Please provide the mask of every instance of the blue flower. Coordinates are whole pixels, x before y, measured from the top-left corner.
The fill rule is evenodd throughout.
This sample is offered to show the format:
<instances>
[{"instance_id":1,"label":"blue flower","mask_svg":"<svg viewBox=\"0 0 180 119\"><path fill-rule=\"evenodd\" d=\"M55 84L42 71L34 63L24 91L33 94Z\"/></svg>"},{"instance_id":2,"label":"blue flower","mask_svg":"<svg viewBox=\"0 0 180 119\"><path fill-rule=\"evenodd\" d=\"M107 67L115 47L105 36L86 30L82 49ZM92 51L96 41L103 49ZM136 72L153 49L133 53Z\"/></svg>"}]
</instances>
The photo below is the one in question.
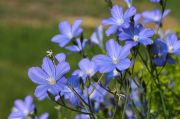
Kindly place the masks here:
<instances>
[{"instance_id":1,"label":"blue flower","mask_svg":"<svg viewBox=\"0 0 180 119\"><path fill-rule=\"evenodd\" d=\"M59 63L64 62L65 62L66 58L66 55L64 53L60 53L56 55L55 56L56 59Z\"/></svg>"},{"instance_id":2,"label":"blue flower","mask_svg":"<svg viewBox=\"0 0 180 119\"><path fill-rule=\"evenodd\" d=\"M19 99L14 102L14 106L12 111L9 116L10 119L18 119L16 118L21 119L25 119L29 117L30 118L34 112L35 108L35 105L33 103L33 98L31 96L27 96L24 100L21 100Z\"/></svg>"},{"instance_id":3,"label":"blue flower","mask_svg":"<svg viewBox=\"0 0 180 119\"><path fill-rule=\"evenodd\" d=\"M86 78L87 76L86 72L81 71L83 70L78 69L76 70L72 73L72 75L76 75L77 76L83 80L83 84L84 83L86 82Z\"/></svg>"},{"instance_id":4,"label":"blue flower","mask_svg":"<svg viewBox=\"0 0 180 119\"><path fill-rule=\"evenodd\" d=\"M80 39L81 38L76 39L75 45L68 46L65 48L73 52L80 52L85 49L86 44L87 40L88 39L84 39L82 42Z\"/></svg>"},{"instance_id":5,"label":"blue flower","mask_svg":"<svg viewBox=\"0 0 180 119\"><path fill-rule=\"evenodd\" d=\"M94 33L91 35L90 39L92 43L96 44L101 48L103 48L103 26L101 25L99 26L98 26Z\"/></svg>"},{"instance_id":6,"label":"blue flower","mask_svg":"<svg viewBox=\"0 0 180 119\"><path fill-rule=\"evenodd\" d=\"M165 37L165 41L167 45L168 51L168 53L173 54L180 55L180 39L179 41L175 33L168 33Z\"/></svg>"},{"instance_id":7,"label":"blue flower","mask_svg":"<svg viewBox=\"0 0 180 119\"><path fill-rule=\"evenodd\" d=\"M64 47L66 45L75 37L79 36L82 32L83 31L81 27L80 26L82 22L82 20L76 20L72 26L71 25L69 22L65 21L60 23L59 26L59 30L61 34L56 35L50 40L53 42L57 43L60 47Z\"/></svg>"},{"instance_id":8,"label":"blue flower","mask_svg":"<svg viewBox=\"0 0 180 119\"><path fill-rule=\"evenodd\" d=\"M129 27L130 22L130 18L136 14L136 10L135 7L129 7L131 8L127 9L125 13L123 13L123 8L118 6L119 5L114 5L112 9L111 8L111 13L112 17L105 19L102 20L102 23L105 25L109 25L111 26L107 29L106 34L108 36L114 33L116 33L119 28L125 28Z\"/></svg>"},{"instance_id":9,"label":"blue flower","mask_svg":"<svg viewBox=\"0 0 180 119\"><path fill-rule=\"evenodd\" d=\"M130 41L134 46L138 44L139 43L140 43L146 46L147 45L152 44L153 42L151 39L151 38L154 34L154 31L150 29L146 28L145 28L141 25L132 25L128 28L123 29L121 33L119 35L119 39L122 40Z\"/></svg>"},{"instance_id":10,"label":"blue flower","mask_svg":"<svg viewBox=\"0 0 180 119\"><path fill-rule=\"evenodd\" d=\"M127 58L129 53L130 53L130 50L132 46L130 45L120 46L117 42L112 39L110 40L106 43L106 47L107 55L102 55L100 54L93 57L93 60L96 64L98 68L101 73L105 73L113 71L115 69L117 69L121 71L125 70L131 66L131 61Z\"/></svg>"},{"instance_id":11,"label":"blue flower","mask_svg":"<svg viewBox=\"0 0 180 119\"><path fill-rule=\"evenodd\" d=\"M61 95L64 96L64 99L69 100L72 105L77 106L80 102L80 100L76 93L78 93L81 97L82 93L82 92L80 88L80 78L76 76L73 75L69 77L68 80L68 85L65 86L61 91ZM75 92L73 91L74 88ZM71 88L69 87L70 85L71 87ZM71 89L72 87L73 89Z\"/></svg>"},{"instance_id":12,"label":"blue flower","mask_svg":"<svg viewBox=\"0 0 180 119\"><path fill-rule=\"evenodd\" d=\"M90 116L87 114L77 114L75 117L75 119L90 119ZM85 112L84 110L83 112Z\"/></svg>"},{"instance_id":13,"label":"blue flower","mask_svg":"<svg viewBox=\"0 0 180 119\"><path fill-rule=\"evenodd\" d=\"M41 114L42 115L38 118L39 117L35 117L35 119L48 119L49 115L48 113L45 113Z\"/></svg>"},{"instance_id":14,"label":"blue flower","mask_svg":"<svg viewBox=\"0 0 180 119\"><path fill-rule=\"evenodd\" d=\"M144 23L153 22L157 23L155 24L160 24L165 17L170 13L170 9L169 11L168 9L164 11L163 15L162 16L162 11L158 9L153 9L155 10L148 11L144 11L142 14L142 15L144 18Z\"/></svg>"},{"instance_id":15,"label":"blue flower","mask_svg":"<svg viewBox=\"0 0 180 119\"><path fill-rule=\"evenodd\" d=\"M114 78L120 76L120 74L115 68L113 71L108 73L106 77L105 83L105 87L108 86L109 82Z\"/></svg>"},{"instance_id":16,"label":"blue flower","mask_svg":"<svg viewBox=\"0 0 180 119\"><path fill-rule=\"evenodd\" d=\"M131 88L132 92L131 90L131 96L134 103L136 107L140 108L142 105L140 101L140 88L138 88L138 87L132 79L131 81Z\"/></svg>"},{"instance_id":17,"label":"blue flower","mask_svg":"<svg viewBox=\"0 0 180 119\"><path fill-rule=\"evenodd\" d=\"M161 1L162 0L149 0L152 2L157 3Z\"/></svg>"},{"instance_id":18,"label":"blue flower","mask_svg":"<svg viewBox=\"0 0 180 119\"><path fill-rule=\"evenodd\" d=\"M167 50L168 52L167 46L162 40L158 39L156 40L155 40L154 44L152 46L151 50L154 55L154 63L158 66L163 66L165 64L167 56Z\"/></svg>"},{"instance_id":19,"label":"blue flower","mask_svg":"<svg viewBox=\"0 0 180 119\"><path fill-rule=\"evenodd\" d=\"M47 57L46 57L43 59L42 68L38 67L33 67L29 69L28 74L28 75L33 82L39 85L37 87L35 90L35 95L40 101L48 96L47 91L54 95L57 95L62 88L63 88L66 83L66 78L64 76L70 69L70 67L68 63L64 61L65 62L60 62L56 65L54 64L52 60L51 60ZM61 59L59 58L59 60L63 60Z\"/></svg>"},{"instance_id":20,"label":"blue flower","mask_svg":"<svg viewBox=\"0 0 180 119\"><path fill-rule=\"evenodd\" d=\"M94 77L94 75L97 71L97 67L94 62L89 60L88 58L85 58L81 60L78 65L79 65L80 70L76 70L76 73L79 73L79 76L84 78L82 79L84 80L88 77L90 77L90 79L93 75Z\"/></svg>"},{"instance_id":21,"label":"blue flower","mask_svg":"<svg viewBox=\"0 0 180 119\"><path fill-rule=\"evenodd\" d=\"M126 112L125 110L127 118L128 119L135 119L135 116L133 115L135 115L130 105L128 104L126 108Z\"/></svg>"},{"instance_id":22,"label":"blue flower","mask_svg":"<svg viewBox=\"0 0 180 119\"><path fill-rule=\"evenodd\" d=\"M104 89L98 84L99 85L93 84L92 83L88 90L90 97L91 100L94 100L99 103L103 103L105 100L105 96L109 93Z\"/></svg>"}]
</instances>

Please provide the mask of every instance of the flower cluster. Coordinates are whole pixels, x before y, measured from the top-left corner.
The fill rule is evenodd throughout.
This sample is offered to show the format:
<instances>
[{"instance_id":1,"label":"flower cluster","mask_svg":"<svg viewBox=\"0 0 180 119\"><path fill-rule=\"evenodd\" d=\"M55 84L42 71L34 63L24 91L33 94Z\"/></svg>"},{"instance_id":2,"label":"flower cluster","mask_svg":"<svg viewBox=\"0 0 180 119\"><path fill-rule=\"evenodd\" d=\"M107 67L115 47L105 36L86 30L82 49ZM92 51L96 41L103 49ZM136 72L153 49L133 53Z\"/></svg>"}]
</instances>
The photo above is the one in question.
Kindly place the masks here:
<instances>
[{"instance_id":1,"label":"flower cluster","mask_svg":"<svg viewBox=\"0 0 180 119\"><path fill-rule=\"evenodd\" d=\"M163 19L168 15L170 11L165 9L162 11L158 9L150 11L145 11L141 13L136 13L136 8L132 4L132 0L125 0L129 7L125 10L120 6L114 4L111 9L111 17L102 20L102 25L99 25L89 39L84 38L83 31L81 27L82 20L76 20L73 25L66 21L60 23L59 28L60 34L54 36L51 41L58 44L61 48L65 48L68 52L72 52L80 54L82 58L77 64L79 69L74 69L70 68L70 64L66 60L67 53L60 53L56 55L52 52L48 51L48 55L43 58L42 65L41 67L31 67L28 71L28 76L37 86L34 95L40 100L47 98L49 98L57 104L61 106L77 112L75 119L81 119L110 118L114 119L117 110L120 110L123 119L124 115L129 119L132 119L138 117L134 110L133 106L139 111L141 117L144 118L151 112L146 112L147 108L150 110L147 106L146 96L145 94L147 89L143 85L149 85L136 74L134 74L134 67L137 59L141 62L147 70L159 89L157 82L159 74L157 68L160 66L164 66L168 63L175 63L175 61L172 57L172 55L180 55L180 42L175 33L171 32L162 36L157 32L162 26ZM32 97L27 97L24 102L20 101L16 101L15 106L17 113L13 111L10 117L16 117L23 118L34 113L35 106L32 103ZM93 47L94 45L98 45L102 51L97 54L89 55L86 51L87 47ZM150 22L155 23L157 29L147 28L145 25ZM104 39L103 25L108 27L105 32L106 36ZM160 0L151 0L151 2L160 2ZM117 86L110 87L111 83ZM147 53L145 58L142 53ZM143 73L147 71L139 71Z\"/></svg>"},{"instance_id":2,"label":"flower cluster","mask_svg":"<svg viewBox=\"0 0 180 119\"><path fill-rule=\"evenodd\" d=\"M9 119L32 119L30 118L37 119L48 119L48 113L43 113L39 118L36 113L36 108L33 102L33 98L31 96L27 96L24 100L18 99L14 102L14 106L11 113L10 112Z\"/></svg>"}]
</instances>

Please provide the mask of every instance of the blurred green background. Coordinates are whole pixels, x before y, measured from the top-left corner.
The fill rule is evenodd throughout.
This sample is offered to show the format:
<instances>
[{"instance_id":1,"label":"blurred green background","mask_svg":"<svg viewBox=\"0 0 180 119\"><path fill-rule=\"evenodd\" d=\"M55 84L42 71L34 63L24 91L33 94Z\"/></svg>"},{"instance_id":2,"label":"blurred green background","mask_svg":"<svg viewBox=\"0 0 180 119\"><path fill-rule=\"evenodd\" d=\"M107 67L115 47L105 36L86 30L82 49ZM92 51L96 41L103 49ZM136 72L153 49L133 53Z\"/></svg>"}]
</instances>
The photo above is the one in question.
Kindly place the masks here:
<instances>
[{"instance_id":1,"label":"blurred green background","mask_svg":"<svg viewBox=\"0 0 180 119\"><path fill-rule=\"evenodd\" d=\"M28 78L27 73L28 68L32 66L40 66L42 59L46 54L46 50L50 48L56 53L64 51L59 47L50 41L53 35L58 34L58 25L59 21L67 20L72 21L77 18L81 18L84 20L83 27L86 31L85 36L88 39L96 26L100 24L100 20L109 16L109 10L106 3L102 0L0 0L0 119L5 119L10 112L13 105L13 101L18 98L23 98L27 95L33 95L33 93L35 86ZM168 2L168 6L172 11L170 15L165 22L165 28L173 28L178 29L180 25L180 13L179 15L180 7L180 0L172 0ZM47 100L41 102L35 101L37 105L38 113L46 112L50 112L51 119L57 119L56 111L53 103L51 103ZM151 9L157 7L153 4L149 3L148 0L134 0L139 12L145 9ZM70 54L71 59L73 58L73 63L70 59L66 59L72 64L71 67L74 68L78 66L74 65L78 62L79 58L72 54ZM114 0L112 1L125 6L125 4L120 0Z\"/></svg>"}]
</instances>

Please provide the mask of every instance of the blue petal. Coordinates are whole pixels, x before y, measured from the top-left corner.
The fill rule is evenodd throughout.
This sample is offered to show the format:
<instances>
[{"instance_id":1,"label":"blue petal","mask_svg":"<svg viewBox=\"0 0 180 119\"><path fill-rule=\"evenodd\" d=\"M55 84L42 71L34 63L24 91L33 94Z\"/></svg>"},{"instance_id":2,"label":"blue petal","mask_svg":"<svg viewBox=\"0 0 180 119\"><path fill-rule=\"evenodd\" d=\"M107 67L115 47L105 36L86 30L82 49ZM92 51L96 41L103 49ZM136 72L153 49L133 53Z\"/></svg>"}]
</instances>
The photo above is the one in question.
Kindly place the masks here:
<instances>
[{"instance_id":1,"label":"blue petal","mask_svg":"<svg viewBox=\"0 0 180 119\"><path fill-rule=\"evenodd\" d=\"M136 14L136 8L135 7L131 7L127 9L124 15L124 18L127 19L128 19Z\"/></svg>"},{"instance_id":2,"label":"blue petal","mask_svg":"<svg viewBox=\"0 0 180 119\"><path fill-rule=\"evenodd\" d=\"M25 101L26 106L29 110L33 111L35 106L34 106L33 102L33 98L30 96L28 96L26 97L24 103Z\"/></svg>"},{"instance_id":3,"label":"blue petal","mask_svg":"<svg viewBox=\"0 0 180 119\"><path fill-rule=\"evenodd\" d=\"M113 71L113 70L115 67L116 66L112 64L112 61L110 57L103 55L97 55L95 56L94 56L92 60L94 61L98 68L99 72L104 73Z\"/></svg>"},{"instance_id":4,"label":"blue petal","mask_svg":"<svg viewBox=\"0 0 180 119\"><path fill-rule=\"evenodd\" d=\"M48 83L47 80L44 80L48 78L48 76L41 68L37 67L33 67L28 70L28 75L31 80L35 83L40 84L47 84Z\"/></svg>"},{"instance_id":5,"label":"blue petal","mask_svg":"<svg viewBox=\"0 0 180 119\"><path fill-rule=\"evenodd\" d=\"M121 71L128 69L131 65L131 61L127 58L125 59L120 59L119 63L116 65L117 69Z\"/></svg>"},{"instance_id":6,"label":"blue petal","mask_svg":"<svg viewBox=\"0 0 180 119\"><path fill-rule=\"evenodd\" d=\"M118 28L118 26L117 25L113 25L109 27L106 31L106 36L110 36L112 34L117 32Z\"/></svg>"},{"instance_id":7,"label":"blue petal","mask_svg":"<svg viewBox=\"0 0 180 119\"><path fill-rule=\"evenodd\" d=\"M150 29L143 29L139 34L140 39L141 38L145 38L152 37L154 35L154 31Z\"/></svg>"},{"instance_id":8,"label":"blue petal","mask_svg":"<svg viewBox=\"0 0 180 119\"><path fill-rule=\"evenodd\" d=\"M103 25L115 25L116 23L114 19L112 18L105 18L107 19L103 19L102 22Z\"/></svg>"},{"instance_id":9,"label":"blue petal","mask_svg":"<svg viewBox=\"0 0 180 119\"><path fill-rule=\"evenodd\" d=\"M168 35L165 37L167 45L169 46L173 46L176 42L177 41L177 37L175 33L168 33L170 34L166 34Z\"/></svg>"},{"instance_id":10,"label":"blue petal","mask_svg":"<svg viewBox=\"0 0 180 119\"><path fill-rule=\"evenodd\" d=\"M23 119L24 118L24 114L21 112L12 112L9 116L10 119L14 119L18 118L19 119Z\"/></svg>"},{"instance_id":11,"label":"blue petal","mask_svg":"<svg viewBox=\"0 0 180 119\"><path fill-rule=\"evenodd\" d=\"M24 102L22 102L24 101L19 99L15 101L14 104L15 108L16 108L20 111L26 110L26 107Z\"/></svg>"},{"instance_id":12,"label":"blue petal","mask_svg":"<svg viewBox=\"0 0 180 119\"><path fill-rule=\"evenodd\" d=\"M52 42L59 43L57 44L61 47L63 47L70 42L71 38L70 40L67 36L63 35L55 35L51 40Z\"/></svg>"},{"instance_id":13,"label":"blue petal","mask_svg":"<svg viewBox=\"0 0 180 119\"><path fill-rule=\"evenodd\" d=\"M47 93L49 86L45 85L41 85L37 86L34 93L36 97L40 100L42 100L48 96Z\"/></svg>"},{"instance_id":14,"label":"blue petal","mask_svg":"<svg viewBox=\"0 0 180 119\"><path fill-rule=\"evenodd\" d=\"M61 62L63 63L59 63L56 67L56 80L58 80L64 76L70 69L70 67L69 63L65 62Z\"/></svg>"},{"instance_id":15,"label":"blue petal","mask_svg":"<svg viewBox=\"0 0 180 119\"><path fill-rule=\"evenodd\" d=\"M149 38L142 38L144 39L140 39L139 42L146 46L147 45L149 45L153 43L153 41Z\"/></svg>"},{"instance_id":16,"label":"blue petal","mask_svg":"<svg viewBox=\"0 0 180 119\"><path fill-rule=\"evenodd\" d=\"M71 51L74 52L80 52L81 50L77 47L79 46L73 45L71 46L67 46L66 49Z\"/></svg>"},{"instance_id":17,"label":"blue petal","mask_svg":"<svg viewBox=\"0 0 180 119\"><path fill-rule=\"evenodd\" d=\"M64 53L60 53L56 55L55 58L57 59L59 63L64 62L65 62L66 59L66 55Z\"/></svg>"},{"instance_id":18,"label":"blue petal","mask_svg":"<svg viewBox=\"0 0 180 119\"><path fill-rule=\"evenodd\" d=\"M102 45L103 42L103 28L101 24L100 26L98 26L93 34L92 34L90 39L92 40L90 41L98 45L102 48L103 43Z\"/></svg>"},{"instance_id":19,"label":"blue petal","mask_svg":"<svg viewBox=\"0 0 180 119\"><path fill-rule=\"evenodd\" d=\"M72 32L74 36L76 36L81 35L79 34L83 31L80 27L80 26L82 22L82 20L81 19L77 19L74 23L74 25L72 27Z\"/></svg>"},{"instance_id":20,"label":"blue petal","mask_svg":"<svg viewBox=\"0 0 180 119\"><path fill-rule=\"evenodd\" d=\"M43 60L42 69L49 75L47 76L51 76L55 77L55 66L51 59L47 58L49 57L44 57Z\"/></svg>"},{"instance_id":21,"label":"blue petal","mask_svg":"<svg viewBox=\"0 0 180 119\"><path fill-rule=\"evenodd\" d=\"M110 56L112 58L119 58L119 57L121 50L122 47L115 41L113 40L115 39L112 39L106 42L106 49L108 56Z\"/></svg>"},{"instance_id":22,"label":"blue petal","mask_svg":"<svg viewBox=\"0 0 180 119\"><path fill-rule=\"evenodd\" d=\"M84 84L86 81L86 77L87 77L86 73L78 69L76 70L71 74L74 75L78 76L82 78Z\"/></svg>"},{"instance_id":23,"label":"blue petal","mask_svg":"<svg viewBox=\"0 0 180 119\"><path fill-rule=\"evenodd\" d=\"M165 18L171 11L168 9L166 9L163 14L163 18Z\"/></svg>"},{"instance_id":24,"label":"blue petal","mask_svg":"<svg viewBox=\"0 0 180 119\"><path fill-rule=\"evenodd\" d=\"M118 6L119 5L114 5L112 9L111 10L111 14L114 18L118 19L123 18L123 8Z\"/></svg>"},{"instance_id":25,"label":"blue petal","mask_svg":"<svg viewBox=\"0 0 180 119\"><path fill-rule=\"evenodd\" d=\"M122 40L120 41L124 40L131 39L131 35L125 32L121 32L119 35L119 40Z\"/></svg>"},{"instance_id":26,"label":"blue petal","mask_svg":"<svg viewBox=\"0 0 180 119\"><path fill-rule=\"evenodd\" d=\"M62 21L59 25L59 30L62 34L67 35L70 33L71 33L71 26L69 22L65 21L63 23Z\"/></svg>"},{"instance_id":27,"label":"blue petal","mask_svg":"<svg viewBox=\"0 0 180 119\"><path fill-rule=\"evenodd\" d=\"M127 57L130 53L130 51L133 46L134 45L129 44L125 44L127 45L124 45L121 49L119 56L120 59L123 59Z\"/></svg>"},{"instance_id":28,"label":"blue petal","mask_svg":"<svg viewBox=\"0 0 180 119\"><path fill-rule=\"evenodd\" d=\"M94 62L91 61L87 58L85 58L81 60L78 65L79 65L80 69L88 75L90 74L87 74L88 69L89 70L93 72L92 73L90 77L94 75L97 71L97 68Z\"/></svg>"},{"instance_id":29,"label":"blue petal","mask_svg":"<svg viewBox=\"0 0 180 119\"><path fill-rule=\"evenodd\" d=\"M75 75L71 75L68 79L68 84L69 84L74 88L76 88L80 87L80 78L79 77Z\"/></svg>"},{"instance_id":30,"label":"blue petal","mask_svg":"<svg viewBox=\"0 0 180 119\"><path fill-rule=\"evenodd\" d=\"M71 38L70 40L67 36L63 35L55 35L51 40L52 42L59 43L57 44L61 47L63 47L70 42Z\"/></svg>"},{"instance_id":31,"label":"blue petal","mask_svg":"<svg viewBox=\"0 0 180 119\"><path fill-rule=\"evenodd\" d=\"M39 119L48 119L49 115L48 113L43 113L40 117Z\"/></svg>"}]
</instances>

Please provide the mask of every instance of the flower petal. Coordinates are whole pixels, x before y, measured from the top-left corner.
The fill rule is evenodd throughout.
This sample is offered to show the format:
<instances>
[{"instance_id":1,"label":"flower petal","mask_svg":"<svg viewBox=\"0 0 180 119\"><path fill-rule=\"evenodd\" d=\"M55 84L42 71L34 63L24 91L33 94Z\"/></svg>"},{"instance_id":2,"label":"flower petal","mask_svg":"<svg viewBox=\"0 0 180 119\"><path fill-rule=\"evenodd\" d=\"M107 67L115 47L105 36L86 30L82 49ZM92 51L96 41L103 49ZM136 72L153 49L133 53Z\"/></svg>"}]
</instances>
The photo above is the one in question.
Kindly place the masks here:
<instances>
[{"instance_id":1,"label":"flower petal","mask_svg":"<svg viewBox=\"0 0 180 119\"><path fill-rule=\"evenodd\" d=\"M147 45L149 45L153 43L153 41L149 38L142 38L144 39L140 39L139 42L146 46Z\"/></svg>"},{"instance_id":2,"label":"flower petal","mask_svg":"<svg viewBox=\"0 0 180 119\"><path fill-rule=\"evenodd\" d=\"M67 46L66 49L71 51L74 52L80 52L81 50L77 47L79 46L73 45L71 46Z\"/></svg>"},{"instance_id":3,"label":"flower petal","mask_svg":"<svg viewBox=\"0 0 180 119\"><path fill-rule=\"evenodd\" d=\"M72 27L72 32L74 36L77 36L83 31L80 27L80 26L82 22L82 21L83 20L79 19L75 21L73 26Z\"/></svg>"},{"instance_id":4,"label":"flower petal","mask_svg":"<svg viewBox=\"0 0 180 119\"><path fill-rule=\"evenodd\" d=\"M59 43L57 44L61 47L63 47L70 42L71 38L70 40L67 36L58 34L59 35L55 35L51 40L52 42L57 43Z\"/></svg>"},{"instance_id":5,"label":"flower petal","mask_svg":"<svg viewBox=\"0 0 180 119\"><path fill-rule=\"evenodd\" d=\"M112 34L117 32L118 28L118 26L117 25L113 25L109 27L106 31L106 36L110 36Z\"/></svg>"},{"instance_id":6,"label":"flower petal","mask_svg":"<svg viewBox=\"0 0 180 119\"><path fill-rule=\"evenodd\" d=\"M134 45L128 44L127 44L121 48L121 52L120 53L119 58L122 59L126 58L130 53L130 51L133 46Z\"/></svg>"},{"instance_id":7,"label":"flower petal","mask_svg":"<svg viewBox=\"0 0 180 119\"><path fill-rule=\"evenodd\" d=\"M104 73L113 71L113 70L115 67L116 66L112 64L112 59L110 57L103 55L98 55L94 56L92 60L94 61L97 66L99 70L99 72Z\"/></svg>"},{"instance_id":8,"label":"flower petal","mask_svg":"<svg viewBox=\"0 0 180 119\"><path fill-rule=\"evenodd\" d=\"M123 8L118 6L119 5L114 5L112 9L111 10L111 14L114 18L119 19L123 17Z\"/></svg>"},{"instance_id":9,"label":"flower petal","mask_svg":"<svg viewBox=\"0 0 180 119\"><path fill-rule=\"evenodd\" d=\"M26 109L25 104L26 103L22 102L24 101L19 99L15 101L14 104L15 108L16 108L21 111L25 110Z\"/></svg>"},{"instance_id":10,"label":"flower petal","mask_svg":"<svg viewBox=\"0 0 180 119\"><path fill-rule=\"evenodd\" d=\"M59 63L56 68L56 80L58 80L64 76L62 75L64 75L70 70L70 66L69 63L65 62L61 62L63 63Z\"/></svg>"},{"instance_id":11,"label":"flower petal","mask_svg":"<svg viewBox=\"0 0 180 119\"><path fill-rule=\"evenodd\" d=\"M41 68L37 67L33 67L28 70L28 75L31 80L35 83L40 84L47 84L47 80L44 80L48 78L48 76Z\"/></svg>"},{"instance_id":12,"label":"flower petal","mask_svg":"<svg viewBox=\"0 0 180 119\"><path fill-rule=\"evenodd\" d=\"M48 85L40 85L36 87L34 94L39 100L43 100L44 99L48 96L47 92L49 87Z\"/></svg>"},{"instance_id":13,"label":"flower petal","mask_svg":"<svg viewBox=\"0 0 180 119\"><path fill-rule=\"evenodd\" d=\"M128 19L136 14L136 8L135 7L131 7L127 9L124 15L124 18L127 19Z\"/></svg>"},{"instance_id":14,"label":"flower petal","mask_svg":"<svg viewBox=\"0 0 180 119\"><path fill-rule=\"evenodd\" d=\"M128 69L131 65L131 61L127 58L125 59L120 59L119 63L116 65L117 69L119 69L121 71Z\"/></svg>"},{"instance_id":15,"label":"flower petal","mask_svg":"<svg viewBox=\"0 0 180 119\"><path fill-rule=\"evenodd\" d=\"M106 49L108 56L110 56L112 58L119 58L120 52L122 47L113 39L112 39L106 42Z\"/></svg>"},{"instance_id":16,"label":"flower petal","mask_svg":"<svg viewBox=\"0 0 180 119\"><path fill-rule=\"evenodd\" d=\"M66 59L66 55L64 53L60 53L56 55L55 58L57 59L59 63L64 62L65 62Z\"/></svg>"},{"instance_id":17,"label":"flower petal","mask_svg":"<svg viewBox=\"0 0 180 119\"><path fill-rule=\"evenodd\" d=\"M63 23L62 21L59 25L59 30L62 34L66 35L70 33L71 33L71 26L69 22L65 21Z\"/></svg>"},{"instance_id":18,"label":"flower petal","mask_svg":"<svg viewBox=\"0 0 180 119\"><path fill-rule=\"evenodd\" d=\"M139 37L142 38L148 38L153 36L154 35L154 31L150 29L146 28L148 29L144 29L139 33Z\"/></svg>"},{"instance_id":19,"label":"flower petal","mask_svg":"<svg viewBox=\"0 0 180 119\"><path fill-rule=\"evenodd\" d=\"M49 57L44 57L43 60L42 69L49 75L47 76L51 76L55 77L55 66L51 59L47 58Z\"/></svg>"}]
</instances>

